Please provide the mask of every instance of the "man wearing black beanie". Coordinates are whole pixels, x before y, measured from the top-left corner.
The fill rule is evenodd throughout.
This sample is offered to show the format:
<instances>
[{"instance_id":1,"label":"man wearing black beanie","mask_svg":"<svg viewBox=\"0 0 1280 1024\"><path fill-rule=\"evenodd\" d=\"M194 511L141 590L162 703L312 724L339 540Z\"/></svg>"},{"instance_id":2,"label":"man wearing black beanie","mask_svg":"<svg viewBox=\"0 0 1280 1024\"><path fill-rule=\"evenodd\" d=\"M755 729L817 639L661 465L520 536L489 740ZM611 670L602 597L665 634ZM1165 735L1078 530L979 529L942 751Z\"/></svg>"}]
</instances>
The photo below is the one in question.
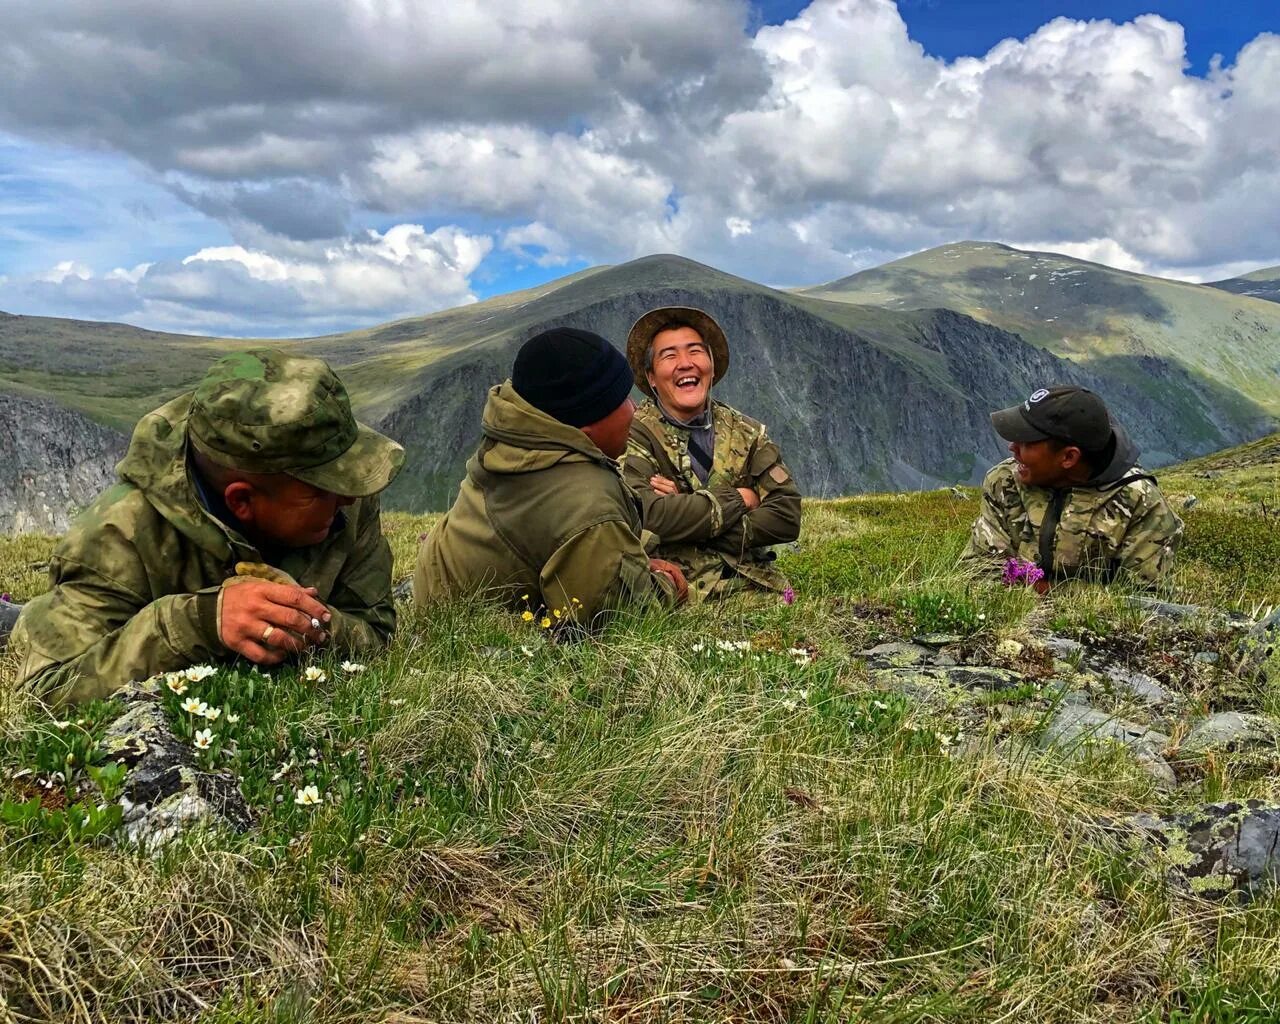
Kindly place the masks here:
<instances>
[{"instance_id":1,"label":"man wearing black beanie","mask_svg":"<svg viewBox=\"0 0 1280 1024\"><path fill-rule=\"evenodd\" d=\"M516 356L511 379L490 389L482 419L483 440L468 465L456 502L420 545L413 586L418 605L477 590L549 627L566 621L591 626L604 613L623 604L653 599L676 605L688 595L683 575L675 564L649 559L641 542L641 513L636 499L623 481L616 459L624 453L635 408L630 396L634 376L625 357L599 334L563 327L539 334L525 343Z\"/></svg>"}]
</instances>

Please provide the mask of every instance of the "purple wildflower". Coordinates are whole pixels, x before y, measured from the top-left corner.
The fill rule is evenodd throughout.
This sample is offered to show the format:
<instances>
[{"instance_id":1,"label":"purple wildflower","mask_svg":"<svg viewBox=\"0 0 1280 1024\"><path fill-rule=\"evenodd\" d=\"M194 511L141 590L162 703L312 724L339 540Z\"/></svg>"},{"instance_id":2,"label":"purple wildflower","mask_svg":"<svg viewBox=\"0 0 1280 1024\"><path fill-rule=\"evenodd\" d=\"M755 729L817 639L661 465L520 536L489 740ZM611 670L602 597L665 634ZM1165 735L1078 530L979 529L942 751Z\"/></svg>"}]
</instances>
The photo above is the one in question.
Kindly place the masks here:
<instances>
[{"instance_id":1,"label":"purple wildflower","mask_svg":"<svg viewBox=\"0 0 1280 1024\"><path fill-rule=\"evenodd\" d=\"M6 592L0 594L0 602L8 603L12 603L12 599L10 593Z\"/></svg>"},{"instance_id":2,"label":"purple wildflower","mask_svg":"<svg viewBox=\"0 0 1280 1024\"><path fill-rule=\"evenodd\" d=\"M784 589L782 596L782 600L784 604L789 606L793 604L795 600L795 591L789 586Z\"/></svg>"},{"instance_id":3,"label":"purple wildflower","mask_svg":"<svg viewBox=\"0 0 1280 1024\"><path fill-rule=\"evenodd\" d=\"M1033 562L1014 557L1009 559L1005 564L1002 576L1002 582L1007 586L1013 586L1019 584L1030 586L1044 578L1044 571Z\"/></svg>"}]
</instances>

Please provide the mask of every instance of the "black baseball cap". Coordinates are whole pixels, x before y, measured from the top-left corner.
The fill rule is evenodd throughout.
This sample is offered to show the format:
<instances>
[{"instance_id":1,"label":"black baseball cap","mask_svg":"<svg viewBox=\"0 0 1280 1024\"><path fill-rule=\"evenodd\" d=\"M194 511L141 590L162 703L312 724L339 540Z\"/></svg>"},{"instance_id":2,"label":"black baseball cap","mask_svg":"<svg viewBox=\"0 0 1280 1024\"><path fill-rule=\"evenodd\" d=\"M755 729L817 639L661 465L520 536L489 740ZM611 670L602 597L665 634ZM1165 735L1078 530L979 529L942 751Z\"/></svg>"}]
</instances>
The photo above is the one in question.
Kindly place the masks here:
<instances>
[{"instance_id":1,"label":"black baseball cap","mask_svg":"<svg viewBox=\"0 0 1280 1024\"><path fill-rule=\"evenodd\" d=\"M1113 428L1107 407L1100 397L1086 389L1073 386L1058 386L1036 390L1021 404L991 413L993 429L1005 440L1023 443L1028 443L1051 438L1069 443L1087 451L1098 451L1106 447L1112 436Z\"/></svg>"}]
</instances>

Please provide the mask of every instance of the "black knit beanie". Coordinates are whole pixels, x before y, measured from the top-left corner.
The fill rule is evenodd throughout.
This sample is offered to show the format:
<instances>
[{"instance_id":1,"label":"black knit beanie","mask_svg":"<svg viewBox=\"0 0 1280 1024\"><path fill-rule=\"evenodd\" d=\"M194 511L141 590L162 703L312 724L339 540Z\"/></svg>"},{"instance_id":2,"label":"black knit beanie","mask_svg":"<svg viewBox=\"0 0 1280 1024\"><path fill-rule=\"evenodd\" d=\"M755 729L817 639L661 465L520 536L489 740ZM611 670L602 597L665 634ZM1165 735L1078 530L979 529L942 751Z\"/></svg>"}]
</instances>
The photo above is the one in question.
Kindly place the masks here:
<instances>
[{"instance_id":1,"label":"black knit beanie","mask_svg":"<svg viewBox=\"0 0 1280 1024\"><path fill-rule=\"evenodd\" d=\"M517 354L512 373L512 387L530 404L568 426L583 427L603 419L619 407L629 395L634 381L632 370L622 353L602 337L592 332L570 328L557 328L540 334L525 342Z\"/></svg>"}]
</instances>

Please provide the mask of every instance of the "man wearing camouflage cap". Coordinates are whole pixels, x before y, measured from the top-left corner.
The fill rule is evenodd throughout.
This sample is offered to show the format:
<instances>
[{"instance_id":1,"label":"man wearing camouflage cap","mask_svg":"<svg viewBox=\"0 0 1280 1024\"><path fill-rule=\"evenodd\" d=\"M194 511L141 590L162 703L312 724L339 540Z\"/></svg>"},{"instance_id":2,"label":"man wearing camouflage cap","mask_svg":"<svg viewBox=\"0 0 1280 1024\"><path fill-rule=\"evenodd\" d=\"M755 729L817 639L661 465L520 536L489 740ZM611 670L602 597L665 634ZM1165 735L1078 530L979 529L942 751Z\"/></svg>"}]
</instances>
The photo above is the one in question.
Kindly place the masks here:
<instances>
[{"instance_id":1,"label":"man wearing camouflage cap","mask_svg":"<svg viewBox=\"0 0 1280 1024\"><path fill-rule=\"evenodd\" d=\"M1137 464L1139 451L1096 394L1079 387L1063 386L1037 390L1024 403L991 414L995 431L1008 442L1013 457L995 466L984 479L981 511L960 562L981 571L1003 569L1010 558L1035 563L1045 574L1035 587L1043 594L1053 581L1073 577L1108 582L1122 576L1141 585L1154 585L1170 572L1184 526L1163 498L1155 479Z\"/></svg>"},{"instance_id":2,"label":"man wearing camouflage cap","mask_svg":"<svg viewBox=\"0 0 1280 1024\"><path fill-rule=\"evenodd\" d=\"M106 697L124 684L195 663L239 657L267 666L317 646L355 652L384 646L395 628L390 548L382 534L377 494L391 482L404 460L402 447L354 420L344 386L322 360L274 350L233 353L216 362L195 391L174 399L141 419L117 472L120 479L79 516L53 553L50 590L25 606L10 644L21 653L20 681L55 705Z\"/></svg>"},{"instance_id":3,"label":"man wearing camouflage cap","mask_svg":"<svg viewBox=\"0 0 1280 1024\"><path fill-rule=\"evenodd\" d=\"M729 345L720 324L703 310L687 307L663 307L649 311L635 323L628 335L627 352L637 386L650 397L636 412L624 461L625 478L643 501L645 529L659 537L658 555L680 566L688 580L691 601L721 596L747 586L783 592L789 584L773 564L772 545L796 540L801 522L801 494L777 447L762 424L711 397L712 385L722 380L729 366Z\"/></svg>"}]
</instances>

